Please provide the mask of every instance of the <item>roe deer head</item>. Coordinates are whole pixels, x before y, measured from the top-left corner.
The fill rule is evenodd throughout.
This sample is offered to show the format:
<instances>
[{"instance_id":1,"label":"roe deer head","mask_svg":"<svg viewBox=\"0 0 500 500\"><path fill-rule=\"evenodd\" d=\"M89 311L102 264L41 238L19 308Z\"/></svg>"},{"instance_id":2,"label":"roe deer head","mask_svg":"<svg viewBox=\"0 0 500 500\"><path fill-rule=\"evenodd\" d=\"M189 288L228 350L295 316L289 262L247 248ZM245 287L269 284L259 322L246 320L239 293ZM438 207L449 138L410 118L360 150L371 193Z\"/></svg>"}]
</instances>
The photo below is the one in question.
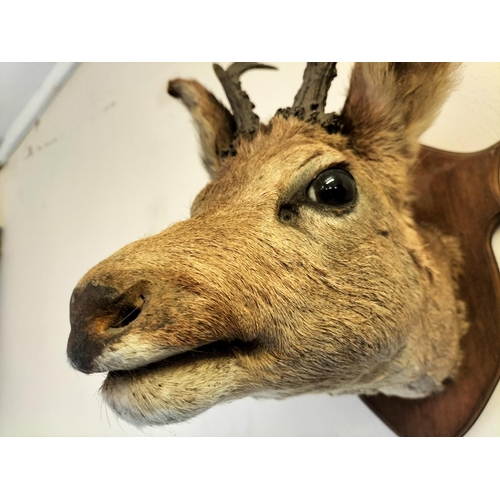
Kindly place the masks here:
<instances>
[{"instance_id":1,"label":"roe deer head","mask_svg":"<svg viewBox=\"0 0 500 500\"><path fill-rule=\"evenodd\" d=\"M460 366L460 339L467 329L464 306L457 296L457 278L462 263L457 242L433 228L417 225L412 216L412 167L417 159L419 136L429 127L452 88L456 66L448 63L359 63L354 66L346 102L340 114L325 114L326 94L335 75L335 63L308 63L301 88L292 107L279 110L267 125L260 124L248 97L242 90L238 79L246 69L266 66L253 63L235 63L226 70L214 66L231 104L232 113L198 82L178 79L170 82L168 92L182 101L191 113L200 137L203 161L212 179L193 202L190 219L175 224L159 234L129 244L90 270L77 285L71 299L71 331L67 351L73 367L85 373L109 372L102 388L103 398L120 417L138 426L165 424L186 420L221 402L248 396L281 398L308 392L328 392L334 394L383 394L419 399L442 389L442 382L454 376Z\"/></svg>"}]
</instances>

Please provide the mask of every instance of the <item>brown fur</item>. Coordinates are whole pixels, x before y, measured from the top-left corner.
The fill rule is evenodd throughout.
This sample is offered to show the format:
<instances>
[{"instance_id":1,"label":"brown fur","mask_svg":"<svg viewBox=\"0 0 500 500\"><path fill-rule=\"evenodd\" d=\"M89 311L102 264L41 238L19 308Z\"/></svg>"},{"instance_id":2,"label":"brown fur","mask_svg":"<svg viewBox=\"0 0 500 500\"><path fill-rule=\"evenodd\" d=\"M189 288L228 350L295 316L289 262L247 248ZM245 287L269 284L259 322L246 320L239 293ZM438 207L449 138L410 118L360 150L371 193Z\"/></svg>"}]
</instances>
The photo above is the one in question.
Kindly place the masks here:
<instances>
[{"instance_id":1,"label":"brown fur","mask_svg":"<svg viewBox=\"0 0 500 500\"><path fill-rule=\"evenodd\" d=\"M231 117L218 101L196 82L175 81L176 92L191 111L200 132L204 159L213 179L194 201L191 218L155 235L128 245L89 271L76 288L72 300L72 329L68 351L74 365L86 372L110 371L101 393L118 415L136 425L164 424L187 419L221 402L247 396L282 397L309 392L326 391L335 394L370 394L378 392L405 397L423 397L442 389L442 381L455 375L460 363L459 341L467 328L463 303L457 299L456 281L460 268L460 251L454 239L414 222L411 209L411 169L418 151L418 137L432 122L452 86L454 67L449 64L356 64L343 113L347 134L329 135L319 126L277 116L250 141L241 139L234 145L238 154L221 159L218 153L230 143ZM321 171L337 163L347 162L360 194L353 210L347 211L308 203L293 207L291 202ZM121 327L119 305L127 302L141 312L135 320ZM216 341L231 342L223 353L220 345L207 346Z\"/></svg>"}]
</instances>

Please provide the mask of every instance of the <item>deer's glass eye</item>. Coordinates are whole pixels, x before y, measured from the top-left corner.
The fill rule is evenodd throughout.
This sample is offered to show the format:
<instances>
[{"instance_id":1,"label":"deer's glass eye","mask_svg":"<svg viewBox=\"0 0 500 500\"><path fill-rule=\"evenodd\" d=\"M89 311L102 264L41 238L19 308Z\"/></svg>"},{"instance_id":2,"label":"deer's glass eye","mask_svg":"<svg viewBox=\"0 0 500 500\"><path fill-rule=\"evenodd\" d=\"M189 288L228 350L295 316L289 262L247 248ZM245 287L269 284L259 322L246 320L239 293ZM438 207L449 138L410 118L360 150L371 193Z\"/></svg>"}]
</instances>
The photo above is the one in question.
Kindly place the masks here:
<instances>
[{"instance_id":1,"label":"deer's glass eye","mask_svg":"<svg viewBox=\"0 0 500 500\"><path fill-rule=\"evenodd\" d=\"M312 181L307 190L307 195L309 199L315 202L332 206L339 206L347 204L353 201L356 196L356 184L354 178L345 170L336 168L332 168L322 172Z\"/></svg>"}]
</instances>

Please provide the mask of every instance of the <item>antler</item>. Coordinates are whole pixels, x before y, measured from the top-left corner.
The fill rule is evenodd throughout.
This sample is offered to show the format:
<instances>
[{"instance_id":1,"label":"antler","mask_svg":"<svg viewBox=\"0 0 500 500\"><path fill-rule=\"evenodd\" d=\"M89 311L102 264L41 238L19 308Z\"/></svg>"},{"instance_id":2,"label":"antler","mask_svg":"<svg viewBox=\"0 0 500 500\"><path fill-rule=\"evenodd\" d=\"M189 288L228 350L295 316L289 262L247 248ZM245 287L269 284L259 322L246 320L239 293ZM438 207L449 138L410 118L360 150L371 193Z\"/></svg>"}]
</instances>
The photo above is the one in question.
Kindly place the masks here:
<instances>
[{"instance_id":1,"label":"antler","mask_svg":"<svg viewBox=\"0 0 500 500\"><path fill-rule=\"evenodd\" d=\"M308 120L319 113L323 113L324 111L328 91L333 80L337 76L336 63L326 63L307 63L303 78L303 83L296 96L292 108L295 109L303 109L304 116L303 119Z\"/></svg>"},{"instance_id":2,"label":"antler","mask_svg":"<svg viewBox=\"0 0 500 500\"><path fill-rule=\"evenodd\" d=\"M278 113L286 117L294 116L302 120L315 123L319 123L330 133L338 132L341 128L341 123L339 115L335 113L324 114L324 112L328 91L333 80L337 75L336 66L337 62L315 62L311 63L307 63L303 78L303 83L296 96L292 108L278 109Z\"/></svg>"},{"instance_id":3,"label":"antler","mask_svg":"<svg viewBox=\"0 0 500 500\"><path fill-rule=\"evenodd\" d=\"M238 134L250 137L255 133L259 126L259 117L252 111L254 107L247 94L242 90L239 78L246 71L250 69L278 69L272 66L258 63L240 63L232 63L225 71L217 64L213 65L215 72L223 87L231 106L236 124Z\"/></svg>"}]
</instances>

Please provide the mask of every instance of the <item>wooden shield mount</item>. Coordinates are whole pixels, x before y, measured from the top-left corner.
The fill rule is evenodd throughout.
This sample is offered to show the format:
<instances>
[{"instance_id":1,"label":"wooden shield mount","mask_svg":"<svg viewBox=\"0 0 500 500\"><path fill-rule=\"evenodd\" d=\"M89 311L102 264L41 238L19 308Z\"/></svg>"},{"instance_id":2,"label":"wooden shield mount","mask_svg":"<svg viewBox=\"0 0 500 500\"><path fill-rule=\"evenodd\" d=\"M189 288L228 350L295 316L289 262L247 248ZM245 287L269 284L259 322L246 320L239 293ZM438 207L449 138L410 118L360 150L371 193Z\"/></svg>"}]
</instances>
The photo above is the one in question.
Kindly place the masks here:
<instances>
[{"instance_id":1,"label":"wooden shield mount","mask_svg":"<svg viewBox=\"0 0 500 500\"><path fill-rule=\"evenodd\" d=\"M423 146L415 171L417 198L415 204L415 220L433 224L445 233L454 235L460 238L465 260L464 273L460 283L460 293L468 308L468 318L471 325L468 333L462 340L464 359L458 376L442 393L423 399L405 399L380 395L362 397L363 401L399 436L462 436L469 430L483 410L500 378L500 275L491 246L492 235L500 220L500 142L486 150L467 154L445 152Z\"/></svg>"}]
</instances>

